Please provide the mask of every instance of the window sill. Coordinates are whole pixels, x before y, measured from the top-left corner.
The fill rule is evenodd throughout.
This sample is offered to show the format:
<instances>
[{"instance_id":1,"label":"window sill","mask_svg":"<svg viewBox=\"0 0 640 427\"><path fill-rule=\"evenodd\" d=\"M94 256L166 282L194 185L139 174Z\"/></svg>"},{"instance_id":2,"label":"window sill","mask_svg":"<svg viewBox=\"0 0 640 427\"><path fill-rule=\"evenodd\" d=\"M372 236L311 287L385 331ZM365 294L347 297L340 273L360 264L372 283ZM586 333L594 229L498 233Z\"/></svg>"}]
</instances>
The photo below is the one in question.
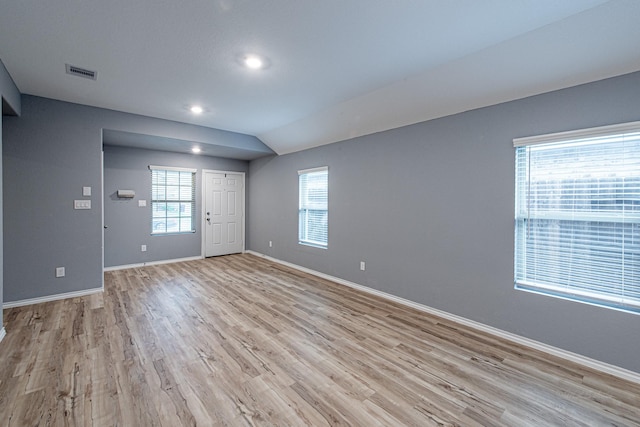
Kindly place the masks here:
<instances>
[{"instance_id":1,"label":"window sill","mask_svg":"<svg viewBox=\"0 0 640 427\"><path fill-rule=\"evenodd\" d=\"M328 249L328 247L327 245L323 245L310 242L303 241L299 241L298 244L305 246L312 247L320 249Z\"/></svg>"},{"instance_id":2,"label":"window sill","mask_svg":"<svg viewBox=\"0 0 640 427\"><path fill-rule=\"evenodd\" d=\"M197 231L193 230L192 231L174 232L150 233L152 234L149 235L154 236L173 236L178 235L193 234Z\"/></svg>"}]
</instances>

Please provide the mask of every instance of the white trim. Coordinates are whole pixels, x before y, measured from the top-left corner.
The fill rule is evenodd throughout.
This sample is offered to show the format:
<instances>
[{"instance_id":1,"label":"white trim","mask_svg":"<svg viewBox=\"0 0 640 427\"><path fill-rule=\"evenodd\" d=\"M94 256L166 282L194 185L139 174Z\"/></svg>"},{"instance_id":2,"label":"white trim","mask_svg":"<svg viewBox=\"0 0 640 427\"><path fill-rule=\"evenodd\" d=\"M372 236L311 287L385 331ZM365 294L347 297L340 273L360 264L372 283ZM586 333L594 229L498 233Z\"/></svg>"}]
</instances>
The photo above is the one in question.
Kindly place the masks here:
<instances>
[{"instance_id":1,"label":"white trim","mask_svg":"<svg viewBox=\"0 0 640 427\"><path fill-rule=\"evenodd\" d=\"M197 169L191 168L176 167L164 166L150 165L148 166L149 170L164 170L171 171L186 172L197 173Z\"/></svg>"},{"instance_id":2,"label":"white trim","mask_svg":"<svg viewBox=\"0 0 640 427\"><path fill-rule=\"evenodd\" d=\"M627 298L623 296L617 297L602 295L578 289L566 290L561 286L555 286L521 280L515 280L515 289L522 291L559 299L591 305L597 307L615 310L635 315L640 315L640 304L635 300Z\"/></svg>"},{"instance_id":3,"label":"white trim","mask_svg":"<svg viewBox=\"0 0 640 427\"><path fill-rule=\"evenodd\" d=\"M298 175L300 175L317 172L323 172L328 171L328 166L323 166L321 167L317 167L308 169L300 170L298 171Z\"/></svg>"},{"instance_id":4,"label":"white trim","mask_svg":"<svg viewBox=\"0 0 640 427\"><path fill-rule=\"evenodd\" d=\"M0 343L3 340L6 335L6 330L3 326L1 330L0 328Z\"/></svg>"},{"instance_id":5,"label":"white trim","mask_svg":"<svg viewBox=\"0 0 640 427\"><path fill-rule=\"evenodd\" d=\"M103 270L104 270L105 244L105 218L104 213L105 209L104 186L104 144L102 144L101 149L101 175L100 194L101 200L100 200L102 208L101 211L101 264ZM104 290L104 274L102 274L101 281L101 285ZM101 137L104 141L103 133L105 129L101 129Z\"/></svg>"},{"instance_id":6,"label":"white trim","mask_svg":"<svg viewBox=\"0 0 640 427\"><path fill-rule=\"evenodd\" d=\"M538 144L559 142L584 138L588 137L592 137L633 132L640 132L640 121L635 122L625 123L584 129L533 136L517 138L513 139L514 147L526 146Z\"/></svg>"},{"instance_id":7,"label":"white trim","mask_svg":"<svg viewBox=\"0 0 640 427\"><path fill-rule=\"evenodd\" d=\"M201 192L200 205L201 209L201 213L200 217L201 221L200 229L201 233L201 255L204 259L206 252L206 198L205 185L206 187L205 178L206 174L212 172L209 170L202 169L200 178Z\"/></svg>"},{"instance_id":8,"label":"white trim","mask_svg":"<svg viewBox=\"0 0 640 427\"><path fill-rule=\"evenodd\" d=\"M199 256L187 257L183 258L163 260L132 264L115 266L105 267L103 270L104 272L121 270L133 268L142 268L140 267L159 265L198 260L205 258L201 255Z\"/></svg>"},{"instance_id":9,"label":"white trim","mask_svg":"<svg viewBox=\"0 0 640 427\"><path fill-rule=\"evenodd\" d=\"M303 245L309 247L320 249L328 249L328 244L325 244L317 243L310 241L300 240L299 239L298 244Z\"/></svg>"},{"instance_id":10,"label":"white trim","mask_svg":"<svg viewBox=\"0 0 640 427\"><path fill-rule=\"evenodd\" d=\"M447 319L506 340L544 352L607 374L640 384L640 373L632 371L568 351L531 339L496 328L459 316L421 304L339 278L303 267L250 250L247 253L302 271L333 282L396 302L415 309Z\"/></svg>"},{"instance_id":11,"label":"white trim","mask_svg":"<svg viewBox=\"0 0 640 427\"><path fill-rule=\"evenodd\" d=\"M23 306L43 303L71 298L80 297L103 292L105 288L101 287L99 288L90 289L88 290L76 291L58 294L41 297L34 298L15 301L11 302L6 302L3 304L3 308L10 308Z\"/></svg>"}]
</instances>

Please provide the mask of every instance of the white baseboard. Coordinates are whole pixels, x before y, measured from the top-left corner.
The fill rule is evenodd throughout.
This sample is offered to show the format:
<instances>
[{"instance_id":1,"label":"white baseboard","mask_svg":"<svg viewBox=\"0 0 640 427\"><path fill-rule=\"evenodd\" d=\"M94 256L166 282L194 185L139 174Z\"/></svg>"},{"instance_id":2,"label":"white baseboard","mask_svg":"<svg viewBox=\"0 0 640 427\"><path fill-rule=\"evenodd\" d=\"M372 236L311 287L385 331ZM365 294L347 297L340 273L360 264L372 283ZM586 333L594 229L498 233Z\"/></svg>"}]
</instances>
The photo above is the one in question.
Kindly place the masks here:
<instances>
[{"instance_id":1,"label":"white baseboard","mask_svg":"<svg viewBox=\"0 0 640 427\"><path fill-rule=\"evenodd\" d=\"M393 301L418 310L441 317L513 342L522 345L541 351L607 374L640 384L640 373L632 371L559 348L487 325L456 315L418 303L342 279L268 256L261 253L249 250L245 252L316 276L324 279Z\"/></svg>"},{"instance_id":2,"label":"white baseboard","mask_svg":"<svg viewBox=\"0 0 640 427\"><path fill-rule=\"evenodd\" d=\"M0 328L0 343L3 340L6 335L6 330L3 326L1 330Z\"/></svg>"},{"instance_id":3,"label":"white baseboard","mask_svg":"<svg viewBox=\"0 0 640 427\"><path fill-rule=\"evenodd\" d=\"M3 308L10 308L42 303L47 302L71 298L80 297L97 293L100 293L104 291L103 287L85 290L70 292L40 297L9 302L3 302Z\"/></svg>"},{"instance_id":4,"label":"white baseboard","mask_svg":"<svg viewBox=\"0 0 640 427\"><path fill-rule=\"evenodd\" d=\"M204 258L203 256L193 256L195 257L190 257L175 259L164 260L133 264L106 267L102 270L106 272L109 271L113 271L134 268L138 268L148 266L167 264L181 262L200 260Z\"/></svg>"}]
</instances>

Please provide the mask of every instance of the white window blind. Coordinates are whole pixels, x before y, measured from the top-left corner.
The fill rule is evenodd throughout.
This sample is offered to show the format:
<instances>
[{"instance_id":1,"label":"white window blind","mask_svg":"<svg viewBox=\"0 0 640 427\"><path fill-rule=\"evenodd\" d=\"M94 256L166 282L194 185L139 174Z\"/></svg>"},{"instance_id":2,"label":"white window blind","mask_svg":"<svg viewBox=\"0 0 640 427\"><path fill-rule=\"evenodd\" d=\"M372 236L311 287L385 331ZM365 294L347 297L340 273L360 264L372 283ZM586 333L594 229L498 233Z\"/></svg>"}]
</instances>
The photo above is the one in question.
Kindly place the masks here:
<instances>
[{"instance_id":1,"label":"white window blind","mask_svg":"<svg viewBox=\"0 0 640 427\"><path fill-rule=\"evenodd\" d=\"M327 247L328 241L328 168L326 167L311 169L299 171L299 243L322 247Z\"/></svg>"},{"instance_id":2,"label":"white window blind","mask_svg":"<svg viewBox=\"0 0 640 427\"><path fill-rule=\"evenodd\" d=\"M195 231L195 170L191 169L157 166L150 166L152 183L151 188L152 234L163 234L190 233Z\"/></svg>"},{"instance_id":3,"label":"white window blind","mask_svg":"<svg viewBox=\"0 0 640 427\"><path fill-rule=\"evenodd\" d=\"M640 312L640 122L635 126L621 125L575 132L514 140L516 148L515 283L518 288L630 311Z\"/></svg>"}]
</instances>

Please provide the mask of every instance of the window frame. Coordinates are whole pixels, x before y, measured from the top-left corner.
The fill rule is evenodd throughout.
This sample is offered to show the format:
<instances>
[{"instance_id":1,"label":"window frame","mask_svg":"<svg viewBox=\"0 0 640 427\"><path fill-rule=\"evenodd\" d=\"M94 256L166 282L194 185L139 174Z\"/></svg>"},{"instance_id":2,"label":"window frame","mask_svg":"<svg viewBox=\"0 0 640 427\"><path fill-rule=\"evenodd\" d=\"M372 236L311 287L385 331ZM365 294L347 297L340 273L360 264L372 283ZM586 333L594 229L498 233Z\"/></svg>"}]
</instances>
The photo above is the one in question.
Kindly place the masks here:
<instances>
[{"instance_id":1,"label":"window frame","mask_svg":"<svg viewBox=\"0 0 640 427\"><path fill-rule=\"evenodd\" d=\"M324 249L328 249L329 229L329 223L328 219L329 209L329 177L328 166L298 170L298 244ZM325 241L316 240L309 238L309 224L312 220L308 214L310 210L309 204L312 203L304 193L306 187L303 188L303 183L304 177L308 177L313 174L320 174L324 174L326 178L324 193L325 202L324 209L314 209L325 213L324 214L320 224L324 229L319 231L325 236Z\"/></svg>"},{"instance_id":2,"label":"window frame","mask_svg":"<svg viewBox=\"0 0 640 427\"><path fill-rule=\"evenodd\" d=\"M514 139L513 143L516 150L514 245L514 283L516 289L607 308L640 314L640 285L634 285L639 266L636 231L640 226L640 217L635 207L640 191L635 184L639 177L624 170L636 170L635 166L640 158L640 151L637 147L640 140L640 121L614 125ZM571 216L562 208L541 209L537 206L531 207L535 197L541 197L532 180L531 150L567 150L567 146L578 150L582 147L613 147L611 140L615 140L619 143L630 143L632 168L627 165L628 153L616 153L621 163L607 163L603 165L611 169L607 179L619 186L612 187L617 191L622 180L623 193L607 189L606 195L621 195L623 203L621 213L616 213L618 198L613 199L600 211L601 200L597 198L594 190L581 194L579 200L591 206L587 212L580 212L574 207ZM531 252L533 257L540 256L539 249L525 249L539 244L541 248L546 241L540 238L532 244L529 240L541 230L551 236L552 221L556 221L555 227L560 239L566 239L562 234L563 224L569 224L580 231L571 231L581 238L580 244L587 242L587 255L580 257L571 254L571 258L562 258L563 262L587 262L587 274L593 281L583 285L569 282L551 284L541 280L528 280L527 251ZM621 279L617 286L597 275L599 271L588 262L601 248L596 243L600 238L592 238L604 228L616 230L614 237L623 236L609 245L620 252L620 264L627 267L619 268ZM566 181L574 180L573 184L559 187L563 190L580 188L574 183L584 179L584 169L577 169ZM590 186L600 185L603 178L589 174ZM580 166L584 167L583 163L588 154L587 149L580 151ZM631 223L629 233L617 229ZM630 234L632 245L625 243ZM575 163L558 163L559 167ZM549 202L553 199L548 196L542 201ZM592 161L588 166L601 165ZM550 219L549 224L544 228L546 219ZM570 240L575 241L576 237L572 234ZM557 162L565 159L554 157ZM628 179L632 183L627 190ZM628 142L619 141L628 137ZM632 261L628 264L627 255ZM559 249L568 249L559 245Z\"/></svg>"},{"instance_id":3,"label":"window frame","mask_svg":"<svg viewBox=\"0 0 640 427\"><path fill-rule=\"evenodd\" d=\"M166 166L149 165L151 183L150 188L150 224L151 228L150 233L153 236L161 236L187 234L191 234L196 232L196 177L197 169L189 168ZM166 182L163 184L154 183L154 172L158 171L169 172L187 173L191 174L190 184L189 199L183 197L180 187L187 187L186 185L182 185L180 180L177 185L170 185ZM164 231L157 231L154 229L155 223L154 219L161 218L155 215L155 205L160 203L167 204L171 203L180 205L178 209L180 212L183 204L190 204L190 215L182 215L179 211L178 216L168 216L166 206L165 209L165 227ZM167 223L170 218L174 218L178 220L178 230L167 231ZM168 191L168 187L178 187L178 198L167 198ZM190 230L180 230L180 223L183 218L190 218ZM154 194L158 194L158 188L154 188L155 186L164 187L165 198L154 198Z\"/></svg>"}]
</instances>

